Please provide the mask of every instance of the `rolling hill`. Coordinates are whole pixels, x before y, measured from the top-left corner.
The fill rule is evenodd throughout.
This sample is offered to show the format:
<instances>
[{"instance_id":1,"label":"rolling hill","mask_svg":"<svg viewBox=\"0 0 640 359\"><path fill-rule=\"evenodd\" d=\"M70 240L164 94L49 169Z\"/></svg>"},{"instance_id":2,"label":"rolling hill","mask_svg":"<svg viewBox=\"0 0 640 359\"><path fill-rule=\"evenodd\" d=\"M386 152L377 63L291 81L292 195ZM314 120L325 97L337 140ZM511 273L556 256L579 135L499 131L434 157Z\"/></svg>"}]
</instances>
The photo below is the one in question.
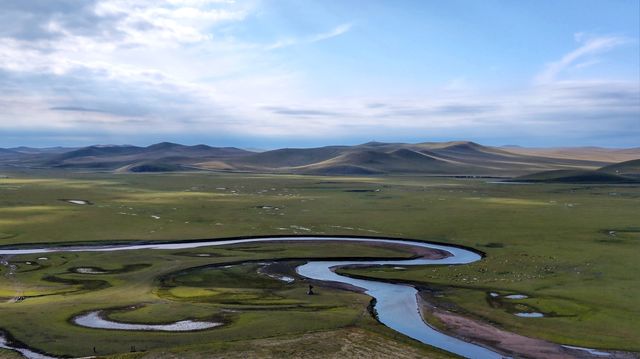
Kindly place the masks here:
<instances>
[{"instance_id":1,"label":"rolling hill","mask_svg":"<svg viewBox=\"0 0 640 359\"><path fill-rule=\"evenodd\" d=\"M601 168L600 171L604 172L618 175L623 176L640 178L640 159L635 159L637 160L632 160L618 163L611 165L606 166Z\"/></svg>"},{"instance_id":2,"label":"rolling hill","mask_svg":"<svg viewBox=\"0 0 640 359\"><path fill-rule=\"evenodd\" d=\"M540 182L571 183L640 183L640 159L638 159L605 166L596 170L555 170L536 173L518 177L515 181Z\"/></svg>"},{"instance_id":3,"label":"rolling hill","mask_svg":"<svg viewBox=\"0 0 640 359\"><path fill-rule=\"evenodd\" d=\"M370 142L352 146L329 146L314 148L286 148L260 152L254 152L232 147L213 147L205 145L188 146L169 142L164 142L144 147L128 145L98 145L79 148L64 148L36 149L24 147L0 150L0 166L39 168L81 169L122 172L161 172L199 170L327 175L408 175L483 176L515 177L526 175L535 175L531 180L558 179L564 177L581 178L597 169L596 177L613 181L619 176L626 178L638 175L638 159L617 164L610 160L613 152L619 157L628 157L637 149L615 150L586 148L586 154L575 149L563 151L563 155L544 156L542 151L484 146L470 141L454 141L452 142L396 143ZM591 158L588 154L594 154L595 158ZM607 152L608 157L601 154Z\"/></svg>"},{"instance_id":4,"label":"rolling hill","mask_svg":"<svg viewBox=\"0 0 640 359\"><path fill-rule=\"evenodd\" d=\"M0 148L0 156L16 156L20 154L20 153L14 150L10 149L4 149Z\"/></svg>"},{"instance_id":5,"label":"rolling hill","mask_svg":"<svg viewBox=\"0 0 640 359\"><path fill-rule=\"evenodd\" d=\"M365 174L388 173L397 173L408 174L415 173L444 174L457 172L458 168L455 164L449 162L420 152L405 148L400 148L386 152L367 149L359 151L350 151L330 159L308 165L298 167L293 169L294 171L309 174Z\"/></svg>"},{"instance_id":6,"label":"rolling hill","mask_svg":"<svg viewBox=\"0 0 640 359\"><path fill-rule=\"evenodd\" d=\"M303 149L280 149L247 155L231 159L202 162L197 165L203 168L218 170L329 175L336 174L417 174L442 175L511 176L556 169L595 169L607 164L606 162L558 158L549 158L516 154L500 149L466 141L438 142L412 144L371 142L353 146L333 146Z\"/></svg>"},{"instance_id":7,"label":"rolling hill","mask_svg":"<svg viewBox=\"0 0 640 359\"><path fill-rule=\"evenodd\" d=\"M140 172L151 171L174 171L187 169L192 163L220 158L231 158L245 155L251 152L231 147L212 147L204 145L188 146L168 142L164 142L145 147L126 145L97 145L63 151L49 151L20 153L3 162L6 166L10 161L13 166L46 168L97 169L101 170L134 171Z\"/></svg>"},{"instance_id":8,"label":"rolling hill","mask_svg":"<svg viewBox=\"0 0 640 359\"><path fill-rule=\"evenodd\" d=\"M527 148L516 146L504 146L500 149L513 153L522 155L552 158L588 160L613 163L632 160L640 158L640 147L623 149L619 149L596 147L568 147L546 148Z\"/></svg>"},{"instance_id":9,"label":"rolling hill","mask_svg":"<svg viewBox=\"0 0 640 359\"><path fill-rule=\"evenodd\" d=\"M286 148L251 154L234 160L231 163L238 168L254 169L265 168L263 169L287 168L307 165L327 160L335 157L349 151L352 148L348 146L328 146L319 148L299 149Z\"/></svg>"},{"instance_id":10,"label":"rolling hill","mask_svg":"<svg viewBox=\"0 0 640 359\"><path fill-rule=\"evenodd\" d=\"M534 182L572 183L629 183L636 182L632 179L598 171L591 171L587 170L583 171L575 170L554 170L552 171L547 171L524 176L518 177L517 181Z\"/></svg>"}]
</instances>

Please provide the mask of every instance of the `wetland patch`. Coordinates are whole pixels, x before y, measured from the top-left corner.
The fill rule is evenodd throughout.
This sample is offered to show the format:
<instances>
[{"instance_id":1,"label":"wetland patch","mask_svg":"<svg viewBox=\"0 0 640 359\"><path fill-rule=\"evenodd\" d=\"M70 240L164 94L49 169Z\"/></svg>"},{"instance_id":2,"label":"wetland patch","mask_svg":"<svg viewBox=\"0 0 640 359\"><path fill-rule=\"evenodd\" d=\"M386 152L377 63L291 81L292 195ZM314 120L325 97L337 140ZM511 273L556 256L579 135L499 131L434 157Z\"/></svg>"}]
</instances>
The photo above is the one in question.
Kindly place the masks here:
<instances>
[{"instance_id":1,"label":"wetland patch","mask_svg":"<svg viewBox=\"0 0 640 359\"><path fill-rule=\"evenodd\" d=\"M141 263L139 264L131 264L125 265L120 268L116 269L107 269L100 267L95 266L75 267L71 267L68 271L72 273L85 274L119 274L137 271L151 266L151 264Z\"/></svg>"},{"instance_id":2,"label":"wetland patch","mask_svg":"<svg viewBox=\"0 0 640 359\"><path fill-rule=\"evenodd\" d=\"M130 323L118 322L108 319L106 311L98 310L79 315L73 318L72 322L77 325L89 328L100 329L135 331L158 331L177 332L196 331L209 329L223 325L222 322L197 321L188 319L171 323L161 324Z\"/></svg>"}]
</instances>

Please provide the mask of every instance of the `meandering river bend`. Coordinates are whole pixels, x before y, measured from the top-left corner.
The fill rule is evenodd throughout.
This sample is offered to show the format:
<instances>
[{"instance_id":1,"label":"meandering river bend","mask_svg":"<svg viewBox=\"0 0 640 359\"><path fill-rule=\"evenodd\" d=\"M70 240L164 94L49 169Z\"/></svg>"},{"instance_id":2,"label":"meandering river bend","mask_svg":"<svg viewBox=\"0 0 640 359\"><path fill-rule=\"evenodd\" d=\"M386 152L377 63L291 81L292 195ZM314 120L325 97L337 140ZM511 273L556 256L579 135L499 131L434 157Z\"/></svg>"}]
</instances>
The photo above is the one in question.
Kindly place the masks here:
<instances>
[{"instance_id":1,"label":"meandering river bend","mask_svg":"<svg viewBox=\"0 0 640 359\"><path fill-rule=\"evenodd\" d=\"M441 259L429 259L423 258L404 260L368 260L322 261L312 260L296 268L298 274L306 278L322 281L330 281L348 284L360 288L376 300L375 308L380 322L396 331L421 342L467 358L503 358L504 356L487 348L449 336L436 330L425 323L421 316L417 290L409 285L388 283L371 280L357 279L336 274L334 270L339 267L354 265L374 266L379 265L405 266L422 265L458 265L471 263L481 259L480 255L470 250L452 246L415 241L374 238L346 237L270 237L218 240L122 245L63 247L51 247L20 249L0 249L0 255L35 254L57 252L93 252L147 249L167 250L230 245L242 243L269 242L297 242L304 241L359 242L380 243L424 248L445 251L451 255ZM0 340L0 347L13 348ZM29 352L21 351L27 358Z\"/></svg>"}]
</instances>

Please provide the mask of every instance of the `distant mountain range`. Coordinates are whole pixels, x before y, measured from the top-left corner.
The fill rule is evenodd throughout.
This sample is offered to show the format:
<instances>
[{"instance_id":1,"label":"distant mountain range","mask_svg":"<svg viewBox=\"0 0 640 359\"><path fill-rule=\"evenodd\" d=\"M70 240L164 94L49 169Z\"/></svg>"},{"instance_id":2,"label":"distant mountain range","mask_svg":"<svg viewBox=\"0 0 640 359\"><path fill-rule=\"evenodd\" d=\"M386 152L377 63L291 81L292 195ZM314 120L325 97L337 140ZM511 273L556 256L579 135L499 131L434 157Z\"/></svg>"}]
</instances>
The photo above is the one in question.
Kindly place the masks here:
<instances>
[{"instance_id":1,"label":"distant mountain range","mask_svg":"<svg viewBox=\"0 0 640 359\"><path fill-rule=\"evenodd\" d=\"M168 142L164 142L145 147L141 147L129 145L97 145L79 148L63 148L59 147L41 149L22 147L7 149L0 149L0 165L33 168L53 168L90 169L114 171L145 172L176 171L198 168L194 164L201 161L208 161L218 159L232 159L239 156L244 156L254 153L244 150L231 147L212 147L205 145L187 146Z\"/></svg>"},{"instance_id":2,"label":"distant mountain range","mask_svg":"<svg viewBox=\"0 0 640 359\"><path fill-rule=\"evenodd\" d=\"M622 149L610 149L591 147L573 148L536 149L513 146L492 147L466 141L450 142L429 142L413 144L371 142L353 146L330 146L314 148L287 148L261 152L254 152L232 147L213 147L205 145L188 146L166 142L144 147L125 145L98 145L79 148L38 148L20 147L0 150L0 166L6 167L97 170L119 172L161 172L193 170L330 175L432 175L455 176L494 176L507 177L526 176L541 172L547 173L538 179L596 171L618 177L635 179L639 171L637 162L630 161L631 165L615 163L640 159L640 148Z\"/></svg>"}]
</instances>

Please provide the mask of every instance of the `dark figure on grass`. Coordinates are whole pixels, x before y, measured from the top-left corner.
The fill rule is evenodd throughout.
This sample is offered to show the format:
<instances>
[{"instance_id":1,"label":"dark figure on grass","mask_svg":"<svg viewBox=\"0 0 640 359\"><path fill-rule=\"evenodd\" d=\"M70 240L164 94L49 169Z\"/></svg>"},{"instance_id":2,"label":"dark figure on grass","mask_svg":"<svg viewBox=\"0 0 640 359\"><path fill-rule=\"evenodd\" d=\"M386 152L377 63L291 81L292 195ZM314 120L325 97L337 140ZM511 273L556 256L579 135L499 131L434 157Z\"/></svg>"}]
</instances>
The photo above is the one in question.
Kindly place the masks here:
<instances>
[{"instance_id":1,"label":"dark figure on grass","mask_svg":"<svg viewBox=\"0 0 640 359\"><path fill-rule=\"evenodd\" d=\"M313 290L313 286L311 285L310 284L307 292L307 295L312 295L314 294Z\"/></svg>"}]
</instances>

